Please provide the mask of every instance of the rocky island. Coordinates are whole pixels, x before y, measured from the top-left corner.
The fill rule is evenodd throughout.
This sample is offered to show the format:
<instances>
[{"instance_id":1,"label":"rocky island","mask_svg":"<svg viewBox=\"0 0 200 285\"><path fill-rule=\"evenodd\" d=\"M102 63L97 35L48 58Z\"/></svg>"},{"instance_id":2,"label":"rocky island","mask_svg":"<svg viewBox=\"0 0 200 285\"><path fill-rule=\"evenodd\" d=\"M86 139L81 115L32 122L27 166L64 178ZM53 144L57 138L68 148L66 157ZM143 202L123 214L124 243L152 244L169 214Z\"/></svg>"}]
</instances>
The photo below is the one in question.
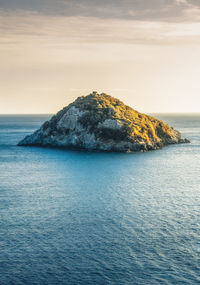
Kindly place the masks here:
<instances>
[{"instance_id":1,"label":"rocky island","mask_svg":"<svg viewBox=\"0 0 200 285\"><path fill-rule=\"evenodd\" d=\"M115 98L104 93L100 94L94 92L86 96L78 97L75 101L64 108L55 115L48 121L43 124L40 129L36 131L19 142L18 146L32 146L55 147L72 148L89 150L110 151L126 152L131 151L145 151L159 149L166 145L190 142L186 139L182 139L180 132L174 129L162 121L153 117L138 112Z\"/></svg>"}]
</instances>

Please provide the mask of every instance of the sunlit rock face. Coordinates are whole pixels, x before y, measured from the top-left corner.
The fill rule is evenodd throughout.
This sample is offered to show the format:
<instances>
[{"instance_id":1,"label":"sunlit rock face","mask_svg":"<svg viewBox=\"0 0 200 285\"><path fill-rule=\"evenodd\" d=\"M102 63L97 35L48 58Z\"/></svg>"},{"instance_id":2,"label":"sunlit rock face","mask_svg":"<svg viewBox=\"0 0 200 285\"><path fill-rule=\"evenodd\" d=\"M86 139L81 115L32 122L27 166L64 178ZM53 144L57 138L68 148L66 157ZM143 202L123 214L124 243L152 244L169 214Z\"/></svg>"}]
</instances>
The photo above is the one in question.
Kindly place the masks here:
<instances>
[{"instance_id":1,"label":"sunlit rock face","mask_svg":"<svg viewBox=\"0 0 200 285\"><path fill-rule=\"evenodd\" d=\"M100 94L94 92L87 96L78 97L75 101L60 111L49 120L44 123L39 130L24 138L18 145L23 146L29 146L34 145L36 146L73 148L89 150L114 151L124 152L131 151L144 151L158 149L166 145L178 143L183 143L190 142L186 139L182 139L180 133L162 121L141 113L124 104L119 100L104 93Z\"/></svg>"}]
</instances>

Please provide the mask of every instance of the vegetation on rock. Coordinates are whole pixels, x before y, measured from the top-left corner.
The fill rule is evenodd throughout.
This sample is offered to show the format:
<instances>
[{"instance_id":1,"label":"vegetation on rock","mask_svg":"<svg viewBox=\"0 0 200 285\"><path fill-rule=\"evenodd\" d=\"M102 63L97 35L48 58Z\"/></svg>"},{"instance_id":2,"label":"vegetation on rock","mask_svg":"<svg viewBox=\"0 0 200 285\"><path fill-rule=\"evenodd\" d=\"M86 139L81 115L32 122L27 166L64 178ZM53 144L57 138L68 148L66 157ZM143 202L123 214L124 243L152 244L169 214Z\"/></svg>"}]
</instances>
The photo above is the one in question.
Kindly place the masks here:
<instances>
[{"instance_id":1,"label":"vegetation on rock","mask_svg":"<svg viewBox=\"0 0 200 285\"><path fill-rule=\"evenodd\" d=\"M87 128L90 132L94 132L96 135L105 140L110 139L118 141L120 140L139 141L137 142L148 141L153 140L157 142L161 142L164 134L165 139L170 138L173 134L173 129L162 121L154 118L148 115L142 114L137 111L126 105L118 99L104 93L100 94L94 92L87 96L78 97L75 102L69 105L68 108L74 106L78 108L83 111L89 111L82 115L79 119L80 124L85 128ZM117 120L122 124L122 129L117 129L98 127L98 124L108 119Z\"/></svg>"}]
</instances>

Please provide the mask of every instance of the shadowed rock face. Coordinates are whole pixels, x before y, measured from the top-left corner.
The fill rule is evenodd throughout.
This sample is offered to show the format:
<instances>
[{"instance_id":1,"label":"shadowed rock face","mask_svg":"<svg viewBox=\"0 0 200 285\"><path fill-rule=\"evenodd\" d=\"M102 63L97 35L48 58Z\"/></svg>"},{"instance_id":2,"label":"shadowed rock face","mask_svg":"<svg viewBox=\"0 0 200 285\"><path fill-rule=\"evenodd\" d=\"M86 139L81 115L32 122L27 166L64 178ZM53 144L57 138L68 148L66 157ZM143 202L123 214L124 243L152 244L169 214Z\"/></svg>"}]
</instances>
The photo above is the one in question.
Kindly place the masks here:
<instances>
[{"instance_id":1,"label":"shadowed rock face","mask_svg":"<svg viewBox=\"0 0 200 285\"><path fill-rule=\"evenodd\" d=\"M94 92L87 96L78 97L75 101L60 111L49 120L44 123L39 130L24 138L18 145L23 146L29 146L34 145L48 147L57 147L74 148L90 150L113 151L118 151L122 152L131 151L144 151L158 149L166 145L178 143L183 143L190 142L186 139L182 139L180 133L162 121L147 115L140 113L125 105L119 100L104 93L100 94Z\"/></svg>"}]
</instances>

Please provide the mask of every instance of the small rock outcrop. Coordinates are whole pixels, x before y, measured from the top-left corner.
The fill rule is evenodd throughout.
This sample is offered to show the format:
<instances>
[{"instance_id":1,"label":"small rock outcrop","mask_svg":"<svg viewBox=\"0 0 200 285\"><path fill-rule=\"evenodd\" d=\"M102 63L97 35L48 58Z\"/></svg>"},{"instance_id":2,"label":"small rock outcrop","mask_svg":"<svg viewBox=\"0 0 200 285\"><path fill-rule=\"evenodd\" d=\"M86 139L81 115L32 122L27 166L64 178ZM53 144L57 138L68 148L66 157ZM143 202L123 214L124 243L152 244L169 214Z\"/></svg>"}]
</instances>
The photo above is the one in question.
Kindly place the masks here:
<instances>
[{"instance_id":1,"label":"small rock outcrop","mask_svg":"<svg viewBox=\"0 0 200 285\"><path fill-rule=\"evenodd\" d=\"M182 139L180 133L162 121L148 115L142 114L128 106L124 105L121 101L104 93L100 94L94 92L87 96L78 97L75 101L60 111L49 120L44 123L39 130L28 136L18 143L19 146L31 146L58 147L84 149L89 150L112 151L126 152L129 151L145 151L157 149L170 144L183 143L190 142L186 139Z\"/></svg>"}]
</instances>

